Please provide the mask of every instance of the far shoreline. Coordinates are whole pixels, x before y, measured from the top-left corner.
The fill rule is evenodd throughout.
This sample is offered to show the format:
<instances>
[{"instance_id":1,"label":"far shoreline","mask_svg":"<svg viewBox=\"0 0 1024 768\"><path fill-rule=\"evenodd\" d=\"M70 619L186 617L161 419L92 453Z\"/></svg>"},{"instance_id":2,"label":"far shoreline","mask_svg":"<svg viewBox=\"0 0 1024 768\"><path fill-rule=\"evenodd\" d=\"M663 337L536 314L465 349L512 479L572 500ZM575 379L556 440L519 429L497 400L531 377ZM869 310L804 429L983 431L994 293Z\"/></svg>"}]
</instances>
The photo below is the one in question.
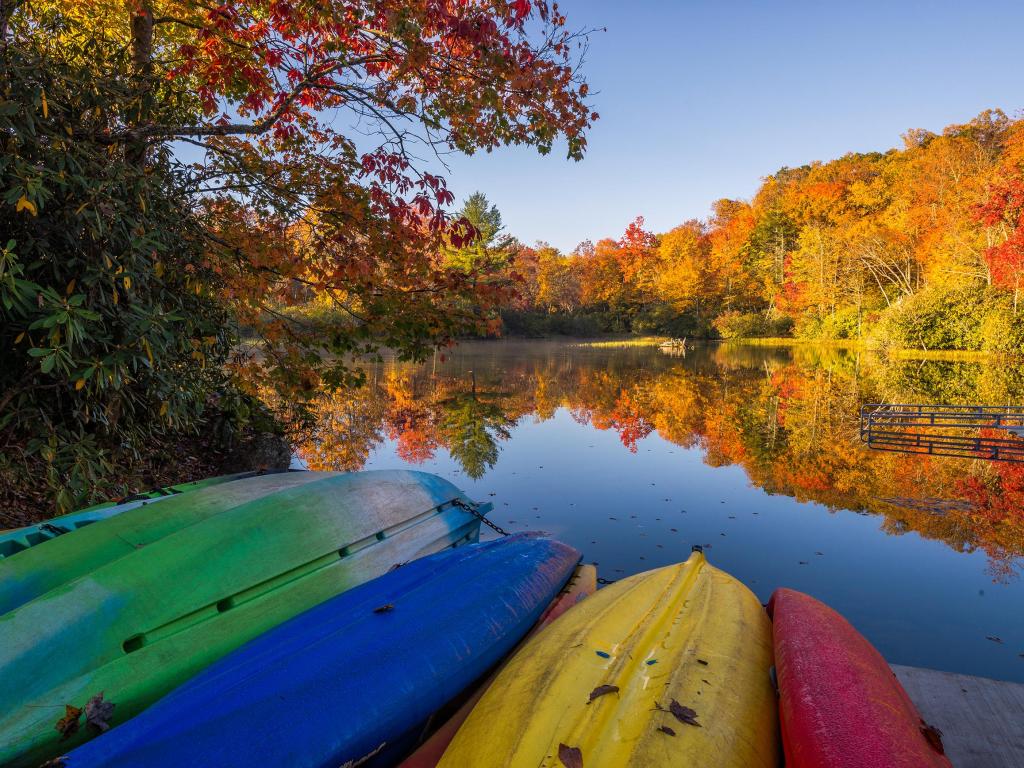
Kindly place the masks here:
<instances>
[{"instance_id":1,"label":"far shoreline","mask_svg":"<svg viewBox=\"0 0 1024 768\"><path fill-rule=\"evenodd\" d=\"M869 352L891 360L977 361L990 359L1009 360L1024 360L1024 351L1019 353L957 349L934 349L888 348L872 346L862 340L842 339L805 339L790 337L744 337L740 338L702 338L686 339L687 345L713 346L726 345L778 348L811 348L852 350ZM533 336L510 335L500 337L459 339L458 345L473 343L561 343L578 348L606 349L640 347L656 347L663 342L670 341L672 337L661 335L642 336L616 335L586 337L553 335Z\"/></svg>"}]
</instances>

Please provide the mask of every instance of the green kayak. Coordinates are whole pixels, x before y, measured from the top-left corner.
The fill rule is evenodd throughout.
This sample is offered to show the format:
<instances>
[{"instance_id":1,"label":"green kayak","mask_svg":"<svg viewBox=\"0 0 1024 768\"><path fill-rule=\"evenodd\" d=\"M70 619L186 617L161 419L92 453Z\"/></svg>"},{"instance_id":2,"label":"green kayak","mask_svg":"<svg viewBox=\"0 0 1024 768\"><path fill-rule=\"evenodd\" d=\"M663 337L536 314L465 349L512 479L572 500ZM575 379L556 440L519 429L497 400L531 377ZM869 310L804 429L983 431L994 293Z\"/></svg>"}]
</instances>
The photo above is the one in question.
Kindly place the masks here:
<instances>
[{"instance_id":1,"label":"green kayak","mask_svg":"<svg viewBox=\"0 0 1024 768\"><path fill-rule=\"evenodd\" d=\"M118 501L108 501L34 524L0 533L0 559L10 557L25 550L135 508L167 499L179 494L240 479L256 476L256 472L245 472L166 486Z\"/></svg>"},{"instance_id":2,"label":"green kayak","mask_svg":"<svg viewBox=\"0 0 1024 768\"><path fill-rule=\"evenodd\" d=\"M167 535L258 498L290 488L313 482L324 477L322 473L295 472L265 475L211 486L168 498L158 504L142 505L80 529L70 536L59 536L40 546L35 546L0 561L0 615L8 612L96 568L151 544Z\"/></svg>"},{"instance_id":3,"label":"green kayak","mask_svg":"<svg viewBox=\"0 0 1024 768\"><path fill-rule=\"evenodd\" d=\"M83 709L96 695L115 705L108 724L120 724L224 654L265 631L331 597L419 556L478 539L481 507L476 507L457 488L441 478L420 472L378 471L336 475L308 473L314 477L204 518L95 568L0 617L0 765L34 765L64 753L98 732L85 724L63 739L56 727L71 707ZM241 484L267 480L259 477Z\"/></svg>"}]
</instances>

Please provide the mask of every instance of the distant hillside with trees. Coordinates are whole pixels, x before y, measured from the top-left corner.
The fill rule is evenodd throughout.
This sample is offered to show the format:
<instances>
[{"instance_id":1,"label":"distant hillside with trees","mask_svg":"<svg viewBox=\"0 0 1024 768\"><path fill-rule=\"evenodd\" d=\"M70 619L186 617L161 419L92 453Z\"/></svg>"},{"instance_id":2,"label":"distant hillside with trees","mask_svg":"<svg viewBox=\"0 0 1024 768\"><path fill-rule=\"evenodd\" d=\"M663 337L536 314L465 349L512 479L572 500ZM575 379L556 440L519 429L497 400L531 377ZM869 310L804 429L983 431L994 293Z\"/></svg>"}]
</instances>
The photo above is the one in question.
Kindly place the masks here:
<instances>
[{"instance_id":1,"label":"distant hillside with trees","mask_svg":"<svg viewBox=\"0 0 1024 768\"><path fill-rule=\"evenodd\" d=\"M519 286L517 297L501 311L506 332L516 334L662 333L694 337L793 336L804 339L847 339L894 347L1024 352L1024 309L1021 305L1024 271L1024 123L995 110L937 133L913 129L904 136L904 147L881 153L849 154L834 160L783 169L765 179L751 201L718 199L708 220L690 220L661 235L646 230L640 217L619 238L585 242L567 255L545 244L514 246L509 275Z\"/></svg>"}]
</instances>

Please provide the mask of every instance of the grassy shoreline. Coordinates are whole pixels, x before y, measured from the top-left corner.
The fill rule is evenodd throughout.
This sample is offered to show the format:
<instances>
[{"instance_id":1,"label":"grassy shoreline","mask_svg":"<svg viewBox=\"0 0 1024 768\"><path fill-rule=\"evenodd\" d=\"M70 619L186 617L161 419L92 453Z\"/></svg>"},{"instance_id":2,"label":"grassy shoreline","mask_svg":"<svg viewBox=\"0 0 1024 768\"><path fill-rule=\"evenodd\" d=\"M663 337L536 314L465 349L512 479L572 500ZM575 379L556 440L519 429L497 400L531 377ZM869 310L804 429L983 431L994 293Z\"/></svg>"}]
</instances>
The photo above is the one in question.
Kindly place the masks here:
<instances>
[{"instance_id":1,"label":"grassy shoreline","mask_svg":"<svg viewBox=\"0 0 1024 768\"><path fill-rule=\"evenodd\" d=\"M1006 359L1019 360L1024 356L1007 353L989 352L977 350L931 350L903 348L899 349L871 349L861 340L802 339L787 337L758 337L754 338L707 339L690 340L687 344L713 344L775 348L798 347L842 349L871 351L889 359L963 361L991 359ZM577 342L573 346L595 348L651 347L670 339L666 336L647 336L643 337Z\"/></svg>"}]
</instances>

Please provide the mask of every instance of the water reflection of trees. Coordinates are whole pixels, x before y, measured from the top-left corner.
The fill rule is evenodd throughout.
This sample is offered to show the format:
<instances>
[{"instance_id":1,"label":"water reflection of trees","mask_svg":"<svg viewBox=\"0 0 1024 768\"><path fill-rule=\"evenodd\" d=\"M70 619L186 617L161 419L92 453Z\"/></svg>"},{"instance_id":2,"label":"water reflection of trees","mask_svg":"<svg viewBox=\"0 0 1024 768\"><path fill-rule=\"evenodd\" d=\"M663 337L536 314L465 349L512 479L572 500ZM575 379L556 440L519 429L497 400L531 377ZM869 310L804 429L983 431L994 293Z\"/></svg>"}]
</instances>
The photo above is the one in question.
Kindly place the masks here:
<instances>
[{"instance_id":1,"label":"water reflection of trees","mask_svg":"<svg viewBox=\"0 0 1024 768\"><path fill-rule=\"evenodd\" d=\"M1019 368L962 362L920 361L885 362L864 354L822 349L775 350L735 347L699 349L684 360L666 358L650 351L568 351L563 347L524 347L517 354L497 354L488 346L463 352L441 367L388 364L372 371L367 386L349 395L323 398L317 405L316 428L301 442L299 449L312 468L357 469L385 439L394 441L397 454L413 464L427 461L440 449L447 451L471 477L478 478L497 462L501 444L522 417L547 420L564 407L577 422L617 433L625 449L635 452L638 442L653 432L679 446L700 448L708 465L742 465L752 482L770 493L884 517L883 529L895 535L913 531L963 551L985 550L997 578L1009 578L1019 566L1024 549L1024 466L973 460L869 452L858 438L858 408L865 401L1021 403L1024 392L1024 375Z\"/></svg>"}]
</instances>

